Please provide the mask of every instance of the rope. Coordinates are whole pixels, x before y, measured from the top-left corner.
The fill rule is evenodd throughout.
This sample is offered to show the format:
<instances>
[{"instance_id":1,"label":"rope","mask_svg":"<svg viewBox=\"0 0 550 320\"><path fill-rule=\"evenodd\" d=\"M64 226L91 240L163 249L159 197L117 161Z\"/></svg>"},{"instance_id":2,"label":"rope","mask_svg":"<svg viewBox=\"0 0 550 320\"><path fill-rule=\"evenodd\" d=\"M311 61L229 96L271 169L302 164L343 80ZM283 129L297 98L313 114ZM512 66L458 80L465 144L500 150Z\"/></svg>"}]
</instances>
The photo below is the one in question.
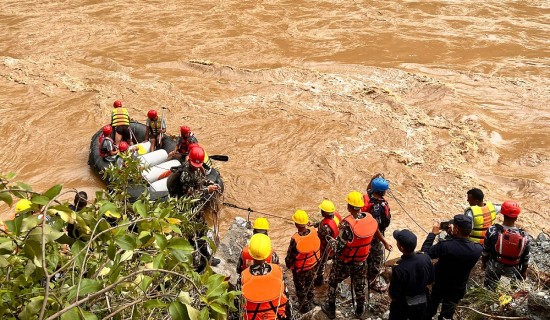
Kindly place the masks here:
<instances>
[{"instance_id":1,"label":"rope","mask_svg":"<svg viewBox=\"0 0 550 320\"><path fill-rule=\"evenodd\" d=\"M390 189L388 189L389 194L394 198L394 199L407 215L421 230L427 234L429 233L418 223L416 221L407 211L403 206L399 200L396 197Z\"/></svg>"},{"instance_id":2,"label":"rope","mask_svg":"<svg viewBox=\"0 0 550 320\"><path fill-rule=\"evenodd\" d=\"M272 214L256 211L250 208L246 208L240 207L231 203L223 202L222 204L228 207L237 209L245 211L247 211L250 213L256 213L267 216L284 220L288 223L294 224L294 223L289 221L289 219L285 218Z\"/></svg>"}]
</instances>

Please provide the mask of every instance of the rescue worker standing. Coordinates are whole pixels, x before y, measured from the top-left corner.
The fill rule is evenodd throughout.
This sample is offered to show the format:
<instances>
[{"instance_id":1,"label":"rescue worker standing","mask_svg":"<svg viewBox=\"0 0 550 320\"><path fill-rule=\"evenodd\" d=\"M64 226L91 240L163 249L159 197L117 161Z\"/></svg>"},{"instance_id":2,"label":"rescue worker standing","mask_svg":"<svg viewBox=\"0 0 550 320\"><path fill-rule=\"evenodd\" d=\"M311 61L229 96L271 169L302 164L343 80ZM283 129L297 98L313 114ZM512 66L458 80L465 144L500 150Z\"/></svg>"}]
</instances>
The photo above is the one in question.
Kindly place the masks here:
<instances>
[{"instance_id":1,"label":"rescue worker standing","mask_svg":"<svg viewBox=\"0 0 550 320\"><path fill-rule=\"evenodd\" d=\"M335 206L331 200L324 199L319 206L323 219L318 225L318 230L317 230L320 241L321 261L320 259L318 269L314 283L315 286L321 286L324 282L324 275L325 265L328 259L332 258L334 254L328 246L327 237L334 239L338 238L339 231L338 227L342 219L339 213L336 212Z\"/></svg>"},{"instance_id":2,"label":"rescue worker standing","mask_svg":"<svg viewBox=\"0 0 550 320\"><path fill-rule=\"evenodd\" d=\"M188 126L180 126L180 137L176 146L174 150L169 153L169 159L174 158L179 159L183 162L189 153L190 149L191 149L190 144L199 144L197 139Z\"/></svg>"},{"instance_id":3,"label":"rescue worker standing","mask_svg":"<svg viewBox=\"0 0 550 320\"><path fill-rule=\"evenodd\" d=\"M459 301L463 298L466 291L466 286L471 271L481 256L482 246L469 240L469 236L472 230L472 218L466 215L461 214L455 216L450 222L449 230L451 237L449 240L441 241L434 245L433 244L436 235L441 232L439 223L435 224L423 244L421 251L426 253L433 259L439 259L435 266L435 280L432 289L431 298L428 304L426 319L431 319L437 312L439 304L442 304L441 311L438 318L439 320L448 319L452 319Z\"/></svg>"},{"instance_id":4,"label":"rescue worker standing","mask_svg":"<svg viewBox=\"0 0 550 320\"><path fill-rule=\"evenodd\" d=\"M248 245L245 245L243 248L237 264L236 270L238 274L241 274L245 269L249 267L253 264L254 260L250 254ZM253 235L259 233L263 234L268 235L269 227L269 223L266 218L260 217L255 220L253 226ZM266 263L279 264L279 259L275 251L273 249L270 255L266 259Z\"/></svg>"},{"instance_id":5,"label":"rescue worker standing","mask_svg":"<svg viewBox=\"0 0 550 320\"><path fill-rule=\"evenodd\" d=\"M113 129L111 125L105 125L102 129L103 134L99 139L99 151L100 155L105 161L112 162L116 162L116 156L118 153L117 147L111 137Z\"/></svg>"},{"instance_id":6,"label":"rescue worker standing","mask_svg":"<svg viewBox=\"0 0 550 320\"><path fill-rule=\"evenodd\" d=\"M169 176L167 182L168 190L171 196L182 196L198 198L206 198L210 194L219 189L218 185L213 183L206 178L205 171L203 164L205 157L205 153L203 147L196 147L190 150L188 161L185 161L181 166L176 169L174 173Z\"/></svg>"},{"instance_id":7,"label":"rescue worker standing","mask_svg":"<svg viewBox=\"0 0 550 320\"><path fill-rule=\"evenodd\" d=\"M346 200L348 204L347 208L350 213L340 224L338 238L331 244L334 248L336 258L334 261L328 281L329 289L326 302L322 307L323 310L330 319L336 318L336 293L338 284L348 277L351 277L352 288L352 292L355 296L355 303L356 305L355 316L361 319L365 317L365 281L367 269L366 260L369 254L371 241L375 237L379 238L382 242L387 250L391 250L391 246L382 235L378 229L378 225L375 219L369 214L361 212L361 208L365 205L362 194L357 191L353 191L348 194Z\"/></svg>"},{"instance_id":8,"label":"rescue worker standing","mask_svg":"<svg viewBox=\"0 0 550 320\"><path fill-rule=\"evenodd\" d=\"M398 249L403 253L400 260L392 268L392 274L390 283L389 294L392 300L390 306L389 320L422 320L424 316L427 304L429 292L427 286L434 282L434 268L431 260L429 256L422 253L414 253L417 243L417 237L409 230L405 229L400 231L396 230L392 233L396 241Z\"/></svg>"},{"instance_id":9,"label":"rescue worker standing","mask_svg":"<svg viewBox=\"0 0 550 320\"><path fill-rule=\"evenodd\" d=\"M253 264L242 272L240 281L242 294L245 301L242 305L245 320L276 319L282 319L287 320L291 319L291 307L287 306L288 296L287 290L284 281L282 268L277 265L268 263L264 260L272 253L271 239L266 235L259 233L251 237L249 245L249 251L254 260Z\"/></svg>"},{"instance_id":10,"label":"rescue worker standing","mask_svg":"<svg viewBox=\"0 0 550 320\"><path fill-rule=\"evenodd\" d=\"M292 217L298 231L292 237L288 248L285 263L287 267L292 270L294 283L299 305L299 309L301 313L305 313L311 311L314 293L312 287L317 265L320 259L320 241L316 229L312 227L308 228L309 218L307 214L304 210L297 210Z\"/></svg>"},{"instance_id":11,"label":"rescue worker standing","mask_svg":"<svg viewBox=\"0 0 550 320\"><path fill-rule=\"evenodd\" d=\"M528 233L514 225L521 210L517 202L508 200L502 204L501 211L504 217L503 225L497 224L490 227L485 235L482 257L482 269L486 269L484 284L488 289L495 289L498 282L503 275L508 277L522 280L526 279L530 254L530 243Z\"/></svg>"},{"instance_id":12,"label":"rescue worker standing","mask_svg":"<svg viewBox=\"0 0 550 320\"><path fill-rule=\"evenodd\" d=\"M375 220L377 221L380 232L384 235L386 230L390 223L391 217L390 208L388 203L384 197L386 192L389 188L388 182L380 175L376 175L371 180L370 187L367 191L367 195L364 196L365 205L361 211L370 213ZM371 250L367 262L368 268L367 277L369 288L375 291L380 292L387 290L387 286L383 285L378 279L379 274L381 273L384 261L384 248L382 243L376 238L374 238L371 244Z\"/></svg>"},{"instance_id":13,"label":"rescue worker standing","mask_svg":"<svg viewBox=\"0 0 550 320\"><path fill-rule=\"evenodd\" d=\"M147 119L146 123L145 142L150 141L151 143L150 148L150 152L154 152L158 144L162 148L161 134L166 132L166 125L164 119L159 119L158 115L156 110L149 110L147 114L148 119Z\"/></svg>"},{"instance_id":14,"label":"rescue worker standing","mask_svg":"<svg viewBox=\"0 0 550 320\"><path fill-rule=\"evenodd\" d=\"M122 107L122 101L116 100L113 104L113 108L111 112L111 125L114 129L116 133L115 136L115 144L118 145L121 141L125 141L131 145L133 145L131 138L130 127L130 118L127 109Z\"/></svg>"},{"instance_id":15,"label":"rescue worker standing","mask_svg":"<svg viewBox=\"0 0 550 320\"><path fill-rule=\"evenodd\" d=\"M494 224L496 219L497 211L494 205L490 201L484 202L484 194L481 189L473 188L467 192L467 200L470 206L470 207L465 210L464 214L472 218L473 220L473 229L470 235L470 240L483 245L485 234L488 228Z\"/></svg>"}]
</instances>

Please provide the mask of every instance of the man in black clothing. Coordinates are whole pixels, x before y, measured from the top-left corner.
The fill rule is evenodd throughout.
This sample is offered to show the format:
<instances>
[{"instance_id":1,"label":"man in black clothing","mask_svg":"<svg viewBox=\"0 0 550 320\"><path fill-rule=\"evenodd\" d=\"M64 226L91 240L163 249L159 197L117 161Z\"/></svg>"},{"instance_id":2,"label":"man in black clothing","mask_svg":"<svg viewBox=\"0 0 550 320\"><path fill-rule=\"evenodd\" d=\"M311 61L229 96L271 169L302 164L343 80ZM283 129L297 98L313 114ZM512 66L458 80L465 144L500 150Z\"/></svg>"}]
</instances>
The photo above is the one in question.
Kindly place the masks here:
<instances>
[{"instance_id":1,"label":"man in black clothing","mask_svg":"<svg viewBox=\"0 0 550 320\"><path fill-rule=\"evenodd\" d=\"M75 195L74 202L73 204L69 205L69 208L74 211L77 212L81 210L87 206L88 200L88 196L86 192L84 191L80 191ZM68 236L74 239L78 239L80 237L80 233L78 229L76 228L75 227L74 223L68 223L66 228Z\"/></svg>"},{"instance_id":2,"label":"man in black clothing","mask_svg":"<svg viewBox=\"0 0 550 320\"><path fill-rule=\"evenodd\" d=\"M391 299L389 320L422 320L424 316L427 304L428 285L432 283L434 279L434 267L429 256L422 253L414 253L417 243L417 237L410 230L395 230L393 235L397 242L397 247L403 254L401 258L392 269L392 274L389 291Z\"/></svg>"},{"instance_id":3,"label":"man in black clothing","mask_svg":"<svg viewBox=\"0 0 550 320\"><path fill-rule=\"evenodd\" d=\"M442 308L438 318L439 320L448 319L452 319L459 301L463 298L466 291L466 285L469 278L470 272L480 258L482 251L482 246L469 240L468 238L472 230L472 218L465 215L456 215L450 222L450 231L451 239L439 242L435 245L432 245L437 234L441 233L439 223L434 225L432 231L427 237L422 247L421 251L426 253L433 259L439 259L435 266L435 279L430 300L428 306L426 319L431 319L437 312L437 308L441 302Z\"/></svg>"}]
</instances>

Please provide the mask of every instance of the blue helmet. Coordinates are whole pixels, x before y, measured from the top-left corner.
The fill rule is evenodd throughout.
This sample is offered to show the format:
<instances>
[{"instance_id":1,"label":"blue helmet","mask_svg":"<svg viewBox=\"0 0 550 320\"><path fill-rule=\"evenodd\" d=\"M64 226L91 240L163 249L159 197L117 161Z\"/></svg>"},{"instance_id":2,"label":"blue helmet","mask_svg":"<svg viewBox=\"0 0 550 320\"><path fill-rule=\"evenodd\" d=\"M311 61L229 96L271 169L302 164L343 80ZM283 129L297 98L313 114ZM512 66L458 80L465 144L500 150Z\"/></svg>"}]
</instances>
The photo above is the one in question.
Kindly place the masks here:
<instances>
[{"instance_id":1,"label":"blue helmet","mask_svg":"<svg viewBox=\"0 0 550 320\"><path fill-rule=\"evenodd\" d=\"M371 190L374 192L383 192L389 189L389 183L385 179L381 177L378 177L374 179L371 184Z\"/></svg>"}]
</instances>

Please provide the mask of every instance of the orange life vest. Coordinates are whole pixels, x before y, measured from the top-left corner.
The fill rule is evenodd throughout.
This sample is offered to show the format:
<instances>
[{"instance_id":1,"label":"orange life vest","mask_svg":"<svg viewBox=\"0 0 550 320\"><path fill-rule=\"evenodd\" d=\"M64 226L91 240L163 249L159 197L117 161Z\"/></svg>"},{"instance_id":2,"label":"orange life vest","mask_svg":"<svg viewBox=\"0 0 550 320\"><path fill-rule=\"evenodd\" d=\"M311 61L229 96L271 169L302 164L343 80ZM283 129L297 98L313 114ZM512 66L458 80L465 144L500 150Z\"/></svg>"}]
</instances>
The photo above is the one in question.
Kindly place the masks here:
<instances>
[{"instance_id":1,"label":"orange life vest","mask_svg":"<svg viewBox=\"0 0 550 320\"><path fill-rule=\"evenodd\" d=\"M248 246L245 246L242 251L241 256L243 263L241 266L241 271L243 271L249 267L253 264L254 260L250 254L248 248ZM272 263L273 249L272 249L270 254L265 260L266 263Z\"/></svg>"},{"instance_id":2,"label":"orange life vest","mask_svg":"<svg viewBox=\"0 0 550 320\"><path fill-rule=\"evenodd\" d=\"M243 305L243 319L248 320L262 319L277 320L277 315L284 317L286 313L287 298L284 292L285 288L282 269L278 265L270 264L271 270L267 275L251 275L249 267L242 272L241 285L241 291L246 301Z\"/></svg>"},{"instance_id":3,"label":"orange life vest","mask_svg":"<svg viewBox=\"0 0 550 320\"><path fill-rule=\"evenodd\" d=\"M378 228L378 225L376 221L369 213L364 218L356 219L351 215L347 216L344 220L344 222L348 223L353 234L353 238L352 241L348 242L342 251L339 258L345 263L352 262L362 262L366 260L369 254L371 242Z\"/></svg>"},{"instance_id":4,"label":"orange life vest","mask_svg":"<svg viewBox=\"0 0 550 320\"><path fill-rule=\"evenodd\" d=\"M306 271L311 269L316 266L320 259L320 240L318 236L317 230L314 228L308 228L310 232L306 235L302 236L296 233L291 238L296 242L296 247L298 254L295 259L295 262L291 269L297 272Z\"/></svg>"}]
</instances>

